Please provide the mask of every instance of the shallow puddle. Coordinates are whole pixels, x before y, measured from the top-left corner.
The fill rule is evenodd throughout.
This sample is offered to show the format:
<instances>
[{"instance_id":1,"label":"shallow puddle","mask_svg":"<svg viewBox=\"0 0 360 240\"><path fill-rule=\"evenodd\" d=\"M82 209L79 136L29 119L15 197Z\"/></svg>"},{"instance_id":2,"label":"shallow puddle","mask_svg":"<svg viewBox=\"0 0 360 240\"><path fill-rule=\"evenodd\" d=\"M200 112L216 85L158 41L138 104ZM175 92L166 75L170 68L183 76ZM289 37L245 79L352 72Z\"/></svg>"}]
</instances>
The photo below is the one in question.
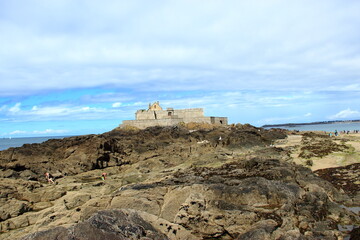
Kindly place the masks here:
<instances>
[{"instance_id":1,"label":"shallow puddle","mask_svg":"<svg viewBox=\"0 0 360 240\"><path fill-rule=\"evenodd\" d=\"M359 206L347 207L349 206L340 205L340 207L341 207L348 210L349 211L350 211L358 215L359 215L360 209L360 207Z\"/></svg>"},{"instance_id":2,"label":"shallow puddle","mask_svg":"<svg viewBox=\"0 0 360 240\"><path fill-rule=\"evenodd\" d=\"M345 240L349 240L350 238L350 232L355 228L360 226L350 225L342 225L338 224L338 230L345 234L344 239Z\"/></svg>"}]
</instances>

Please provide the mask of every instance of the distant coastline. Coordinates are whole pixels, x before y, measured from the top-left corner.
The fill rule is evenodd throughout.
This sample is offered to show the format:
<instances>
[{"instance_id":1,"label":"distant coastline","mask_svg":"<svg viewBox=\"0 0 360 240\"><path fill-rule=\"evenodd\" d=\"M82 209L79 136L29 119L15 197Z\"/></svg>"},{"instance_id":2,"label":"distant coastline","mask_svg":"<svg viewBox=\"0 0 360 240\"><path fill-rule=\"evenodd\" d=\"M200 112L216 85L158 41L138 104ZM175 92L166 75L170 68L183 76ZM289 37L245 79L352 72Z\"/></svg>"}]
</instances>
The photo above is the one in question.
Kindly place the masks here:
<instances>
[{"instance_id":1,"label":"distant coastline","mask_svg":"<svg viewBox=\"0 0 360 240\"><path fill-rule=\"evenodd\" d=\"M360 122L360 118L359 120L342 120L326 121L322 121L307 123L294 123L276 124L267 124L262 126L263 128L276 127L293 127L300 126L313 125L326 124L343 123L347 123Z\"/></svg>"}]
</instances>

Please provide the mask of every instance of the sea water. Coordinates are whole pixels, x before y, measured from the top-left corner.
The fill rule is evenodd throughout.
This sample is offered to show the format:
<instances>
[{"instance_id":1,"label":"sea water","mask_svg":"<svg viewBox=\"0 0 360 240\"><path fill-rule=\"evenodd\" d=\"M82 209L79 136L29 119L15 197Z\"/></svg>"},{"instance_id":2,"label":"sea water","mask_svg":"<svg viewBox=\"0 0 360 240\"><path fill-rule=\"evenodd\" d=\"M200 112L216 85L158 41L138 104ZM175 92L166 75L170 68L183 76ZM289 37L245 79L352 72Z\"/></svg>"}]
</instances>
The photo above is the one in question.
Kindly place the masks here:
<instances>
[{"instance_id":1,"label":"sea water","mask_svg":"<svg viewBox=\"0 0 360 240\"><path fill-rule=\"evenodd\" d=\"M7 149L11 147L20 147L24 144L41 143L47 140L52 139L61 139L65 137L66 136L49 136L45 137L34 137L16 138L0 138L0 151L3 150Z\"/></svg>"},{"instance_id":2,"label":"sea water","mask_svg":"<svg viewBox=\"0 0 360 240\"><path fill-rule=\"evenodd\" d=\"M277 128L281 128L290 130L307 131L317 131L334 132L336 129L338 132L345 131L345 132L350 131L351 133L355 130L360 130L360 122L335 122L337 123L320 124L300 125L275 127Z\"/></svg>"}]
</instances>

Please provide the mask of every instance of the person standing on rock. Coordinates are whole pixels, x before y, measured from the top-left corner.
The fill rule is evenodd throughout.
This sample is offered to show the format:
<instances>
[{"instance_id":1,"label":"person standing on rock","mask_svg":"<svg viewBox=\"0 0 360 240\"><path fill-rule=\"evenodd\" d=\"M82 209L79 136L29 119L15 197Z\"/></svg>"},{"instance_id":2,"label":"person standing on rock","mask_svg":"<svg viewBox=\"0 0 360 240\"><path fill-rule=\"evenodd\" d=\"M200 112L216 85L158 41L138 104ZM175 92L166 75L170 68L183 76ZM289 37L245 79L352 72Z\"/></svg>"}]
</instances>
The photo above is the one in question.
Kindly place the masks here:
<instances>
[{"instance_id":1,"label":"person standing on rock","mask_svg":"<svg viewBox=\"0 0 360 240\"><path fill-rule=\"evenodd\" d=\"M104 180L106 179L107 173L103 172L101 176L101 179Z\"/></svg>"},{"instance_id":2,"label":"person standing on rock","mask_svg":"<svg viewBox=\"0 0 360 240\"><path fill-rule=\"evenodd\" d=\"M53 177L50 173L46 172L45 174L46 180L47 178L48 183L54 184Z\"/></svg>"}]
</instances>

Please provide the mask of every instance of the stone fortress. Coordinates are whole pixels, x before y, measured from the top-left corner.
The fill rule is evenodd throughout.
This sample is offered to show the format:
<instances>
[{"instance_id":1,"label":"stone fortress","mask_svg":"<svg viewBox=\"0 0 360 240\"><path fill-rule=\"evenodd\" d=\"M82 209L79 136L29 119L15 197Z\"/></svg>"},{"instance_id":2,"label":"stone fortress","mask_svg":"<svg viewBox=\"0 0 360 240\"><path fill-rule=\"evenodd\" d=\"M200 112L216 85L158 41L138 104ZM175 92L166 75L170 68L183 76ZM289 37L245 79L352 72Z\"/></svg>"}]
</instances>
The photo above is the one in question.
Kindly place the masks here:
<instances>
[{"instance_id":1,"label":"stone fortress","mask_svg":"<svg viewBox=\"0 0 360 240\"><path fill-rule=\"evenodd\" d=\"M124 120L121 127L132 126L142 129L152 126L170 126L175 125L181 123L188 123L192 122L213 124L226 125L229 123L227 117L211 117L204 116L204 111L202 108L182 109L178 109L168 108L165 110L160 106L159 101L152 104L149 104L149 108L147 110L143 109L139 110L135 113L135 120Z\"/></svg>"}]
</instances>

